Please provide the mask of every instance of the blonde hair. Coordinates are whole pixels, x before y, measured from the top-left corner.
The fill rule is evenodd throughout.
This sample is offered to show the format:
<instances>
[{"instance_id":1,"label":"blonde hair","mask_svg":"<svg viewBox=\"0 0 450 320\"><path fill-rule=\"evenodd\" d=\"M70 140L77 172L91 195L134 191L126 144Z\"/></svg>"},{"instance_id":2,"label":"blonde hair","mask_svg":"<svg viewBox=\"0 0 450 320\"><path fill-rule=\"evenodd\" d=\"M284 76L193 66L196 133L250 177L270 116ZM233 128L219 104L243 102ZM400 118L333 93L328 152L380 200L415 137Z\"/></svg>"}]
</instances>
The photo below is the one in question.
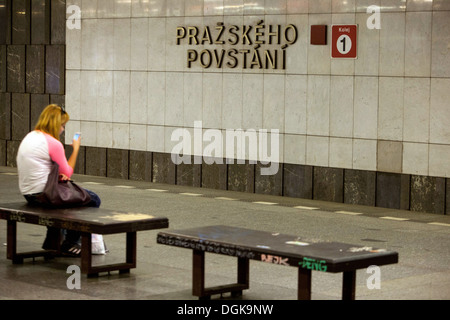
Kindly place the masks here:
<instances>
[{"instance_id":1,"label":"blonde hair","mask_svg":"<svg viewBox=\"0 0 450 320\"><path fill-rule=\"evenodd\" d=\"M69 115L65 112L63 108L55 104L50 104L43 110L35 127L35 129L49 134L55 138L59 140L60 127L69 121Z\"/></svg>"}]
</instances>

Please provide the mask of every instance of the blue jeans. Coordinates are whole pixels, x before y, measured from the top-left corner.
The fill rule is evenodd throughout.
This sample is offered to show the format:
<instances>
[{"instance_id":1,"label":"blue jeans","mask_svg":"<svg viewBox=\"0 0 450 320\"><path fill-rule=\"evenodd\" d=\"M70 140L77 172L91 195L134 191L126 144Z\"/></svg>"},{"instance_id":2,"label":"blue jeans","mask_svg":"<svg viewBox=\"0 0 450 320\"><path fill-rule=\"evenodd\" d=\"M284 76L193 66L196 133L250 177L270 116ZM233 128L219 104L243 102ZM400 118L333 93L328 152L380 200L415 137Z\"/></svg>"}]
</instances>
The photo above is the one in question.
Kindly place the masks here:
<instances>
[{"instance_id":1,"label":"blue jeans","mask_svg":"<svg viewBox=\"0 0 450 320\"><path fill-rule=\"evenodd\" d=\"M101 204L101 200L97 194L89 190L85 189L89 194L91 198L91 200L87 206L90 207L94 207L99 208Z\"/></svg>"}]
</instances>

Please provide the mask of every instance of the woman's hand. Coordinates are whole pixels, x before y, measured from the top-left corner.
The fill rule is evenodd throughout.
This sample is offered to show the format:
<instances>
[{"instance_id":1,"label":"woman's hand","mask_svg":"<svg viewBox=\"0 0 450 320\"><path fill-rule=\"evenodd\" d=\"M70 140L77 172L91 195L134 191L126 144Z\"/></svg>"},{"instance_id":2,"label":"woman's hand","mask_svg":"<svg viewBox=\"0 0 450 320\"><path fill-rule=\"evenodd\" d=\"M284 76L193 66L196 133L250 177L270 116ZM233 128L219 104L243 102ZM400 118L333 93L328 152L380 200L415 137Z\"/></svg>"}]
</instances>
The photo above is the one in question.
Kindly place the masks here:
<instances>
[{"instance_id":1,"label":"woman's hand","mask_svg":"<svg viewBox=\"0 0 450 320\"><path fill-rule=\"evenodd\" d=\"M81 136L80 134L76 140L74 136L74 138L72 142L73 151L71 155L68 160L68 163L71 168L75 169L75 167L77 159L81 144Z\"/></svg>"},{"instance_id":2,"label":"woman's hand","mask_svg":"<svg viewBox=\"0 0 450 320\"><path fill-rule=\"evenodd\" d=\"M72 146L74 149L79 150L81 145L81 136L79 136L78 139L73 139Z\"/></svg>"},{"instance_id":3,"label":"woman's hand","mask_svg":"<svg viewBox=\"0 0 450 320\"><path fill-rule=\"evenodd\" d=\"M59 174L59 181L66 181L70 180L70 178L63 174Z\"/></svg>"}]
</instances>

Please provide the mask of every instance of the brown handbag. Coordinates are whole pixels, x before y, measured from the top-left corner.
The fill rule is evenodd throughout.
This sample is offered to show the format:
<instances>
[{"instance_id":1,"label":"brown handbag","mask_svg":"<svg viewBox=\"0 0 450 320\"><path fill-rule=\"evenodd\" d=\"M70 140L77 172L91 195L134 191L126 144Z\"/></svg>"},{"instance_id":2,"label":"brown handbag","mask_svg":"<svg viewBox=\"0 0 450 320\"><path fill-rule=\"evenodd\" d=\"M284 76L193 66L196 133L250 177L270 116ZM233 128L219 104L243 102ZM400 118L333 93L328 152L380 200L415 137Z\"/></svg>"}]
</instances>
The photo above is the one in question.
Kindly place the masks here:
<instances>
[{"instance_id":1,"label":"brown handbag","mask_svg":"<svg viewBox=\"0 0 450 320\"><path fill-rule=\"evenodd\" d=\"M42 204L60 207L72 207L85 206L90 202L91 198L88 192L70 180L64 181L59 181L59 165L55 162L53 162L46 185L42 194L38 196L38 201L42 203Z\"/></svg>"}]
</instances>

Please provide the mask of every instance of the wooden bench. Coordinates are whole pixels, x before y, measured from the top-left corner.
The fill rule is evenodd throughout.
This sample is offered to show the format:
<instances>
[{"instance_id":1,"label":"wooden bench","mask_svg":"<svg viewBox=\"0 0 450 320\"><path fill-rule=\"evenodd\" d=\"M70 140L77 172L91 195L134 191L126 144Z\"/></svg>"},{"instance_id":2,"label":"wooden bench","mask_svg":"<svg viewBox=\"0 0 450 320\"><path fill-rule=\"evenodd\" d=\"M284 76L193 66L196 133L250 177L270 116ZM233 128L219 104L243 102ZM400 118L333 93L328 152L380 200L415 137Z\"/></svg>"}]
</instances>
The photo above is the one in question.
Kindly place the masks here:
<instances>
[{"instance_id":1,"label":"wooden bench","mask_svg":"<svg viewBox=\"0 0 450 320\"><path fill-rule=\"evenodd\" d=\"M161 244L189 249L193 249L193 295L203 299L210 299L211 295L231 292L232 296L240 296L243 290L249 288L249 259L287 266L293 266L298 268L298 300L311 300L311 275L313 270L335 273L343 272L343 280L342 299L347 300L355 300L356 270L374 265L378 266L398 263L398 253L381 249L335 242L329 242L307 241L295 236L259 231L227 226L210 226L190 229L158 232L157 242ZM205 252L213 253L237 257L237 283L209 288L205 288Z\"/></svg>"},{"instance_id":2,"label":"wooden bench","mask_svg":"<svg viewBox=\"0 0 450 320\"><path fill-rule=\"evenodd\" d=\"M17 222L39 225L81 232L82 249L81 254L81 272L93 277L101 272L108 272L117 270L121 273L129 272L131 268L136 268L136 259L137 231L168 228L168 219L164 217L155 217L149 214L121 212L99 208L84 207L61 209L51 209L34 206L22 203L0 203L0 219L7 219L7 258L12 260L13 264L22 264L24 258L47 257L56 257L60 252L48 250L42 250L30 252L17 253ZM109 234L126 233L126 261L121 263L97 266L92 266L91 243L91 237L92 233L105 235Z\"/></svg>"}]
</instances>

